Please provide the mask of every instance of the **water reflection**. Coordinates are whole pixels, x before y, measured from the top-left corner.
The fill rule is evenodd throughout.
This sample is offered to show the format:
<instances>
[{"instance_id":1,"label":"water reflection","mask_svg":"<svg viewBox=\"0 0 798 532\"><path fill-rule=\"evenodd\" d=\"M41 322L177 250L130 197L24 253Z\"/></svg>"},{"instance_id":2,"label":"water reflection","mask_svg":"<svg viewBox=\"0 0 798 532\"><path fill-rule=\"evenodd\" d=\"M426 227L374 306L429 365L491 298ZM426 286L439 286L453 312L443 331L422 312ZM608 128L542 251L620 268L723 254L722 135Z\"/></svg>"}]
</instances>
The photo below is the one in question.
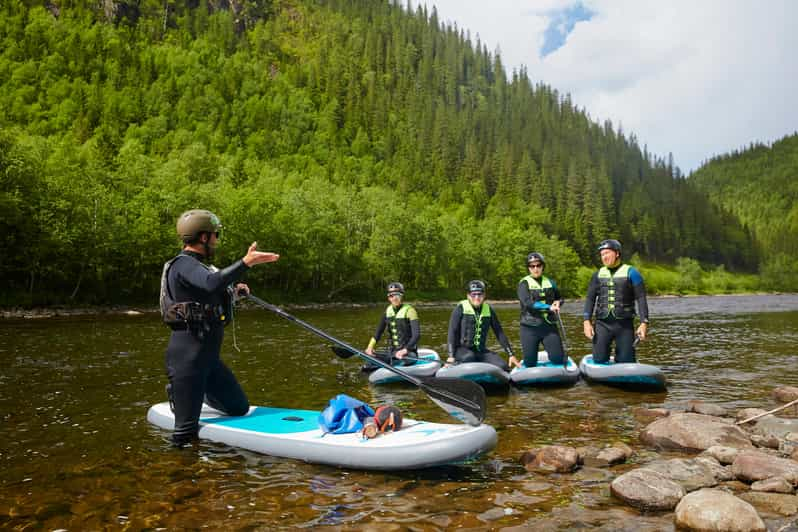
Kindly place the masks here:
<instances>
[{"instance_id":1,"label":"water reflection","mask_svg":"<svg viewBox=\"0 0 798 532\"><path fill-rule=\"evenodd\" d=\"M351 471L264 456L206 442L181 452L170 448L167 434L148 425L144 418L148 405L164 400L163 352L168 336L155 315L87 317L0 321L0 415L4 436L0 451L0 528L90 529L111 528L290 528L329 525L345 527L394 525L423 528L527 526L537 528L580 529L625 526L630 529L668 529L668 517L640 515L609 497L608 483L620 470L585 468L572 475L537 475L524 471L518 457L530 447L550 443L580 446L623 440L636 450L635 462L645 462L654 454L636 443L640 425L631 413L635 406L678 407L691 399L705 399L733 408L770 406L769 392L775 384L798 384L798 376L785 370L798 362L798 296L652 299L652 339L639 347L640 361L662 366L671 384L667 393L630 393L582 382L571 388L512 390L488 396L488 419L499 434L498 446L491 455L468 465L394 474ZM340 360L315 335L260 309L241 312L236 331L237 352L229 330L224 353L254 403L287 407L321 409L334 394L344 392L373 404L394 403L413 417L451 423L451 419L413 386L373 387L359 371L359 359ZM292 311L302 319L355 346L365 346L382 308L374 307ZM420 306L424 345L443 351L450 307ZM581 336L580 303L569 304L565 322L575 360L589 352L590 343ZM498 311L509 337L519 344L516 305L499 305Z\"/></svg>"}]
</instances>

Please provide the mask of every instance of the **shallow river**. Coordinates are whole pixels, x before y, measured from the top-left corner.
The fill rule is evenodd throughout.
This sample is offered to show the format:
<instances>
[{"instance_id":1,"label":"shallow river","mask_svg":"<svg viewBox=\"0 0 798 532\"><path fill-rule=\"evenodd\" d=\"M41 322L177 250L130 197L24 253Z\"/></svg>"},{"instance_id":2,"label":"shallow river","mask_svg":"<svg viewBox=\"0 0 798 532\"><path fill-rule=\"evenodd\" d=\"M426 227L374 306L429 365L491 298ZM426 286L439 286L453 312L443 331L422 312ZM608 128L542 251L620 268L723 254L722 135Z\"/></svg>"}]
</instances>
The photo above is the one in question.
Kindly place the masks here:
<instances>
[{"instance_id":1,"label":"shallow river","mask_svg":"<svg viewBox=\"0 0 798 532\"><path fill-rule=\"evenodd\" d=\"M164 528L271 529L321 526L383 530L528 527L539 529L672 529L672 514L641 514L616 500L609 494L609 482L619 473L657 456L637 441L641 425L631 413L636 406L678 408L695 398L733 408L775 406L769 395L774 385L798 385L798 295L651 299L651 338L638 348L639 361L662 366L670 382L667 393L626 392L582 382L571 388L517 390L489 395L487 422L498 430L499 444L490 454L464 465L395 474L346 470L270 457L209 443L178 451L170 447L167 433L149 425L145 418L148 405L165 400L163 359L168 333L155 314L0 320L0 529L78 530ZM254 404L321 410L332 396L343 392L374 404L393 402L414 418L454 423L419 390L408 386L373 387L359 371L360 359L338 360L321 339L263 309L240 311L234 350L232 328L228 328L223 354ZM544 475L526 472L519 460L525 450L542 444L599 445L623 440L637 452L631 464L610 469L584 468L570 475ZM315 310L297 309L292 314L339 338L362 348L373 334L382 306ZM421 306L422 345L444 352L450 306ZM580 302L572 302L564 311L570 354L577 360L589 352L589 343L581 334ZM516 305L497 306L504 328L519 351Z\"/></svg>"}]
</instances>

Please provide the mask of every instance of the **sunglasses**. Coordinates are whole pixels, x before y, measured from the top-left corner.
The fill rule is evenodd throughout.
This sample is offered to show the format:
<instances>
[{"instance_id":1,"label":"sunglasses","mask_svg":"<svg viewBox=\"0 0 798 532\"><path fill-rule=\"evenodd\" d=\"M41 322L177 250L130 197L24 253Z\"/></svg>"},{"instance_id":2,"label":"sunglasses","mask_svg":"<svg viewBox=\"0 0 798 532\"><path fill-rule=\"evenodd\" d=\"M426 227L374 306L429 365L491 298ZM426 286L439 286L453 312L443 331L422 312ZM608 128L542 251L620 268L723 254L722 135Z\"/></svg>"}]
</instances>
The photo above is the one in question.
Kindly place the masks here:
<instances>
[{"instance_id":1,"label":"sunglasses","mask_svg":"<svg viewBox=\"0 0 798 532\"><path fill-rule=\"evenodd\" d=\"M540 263L536 263L534 264L529 264L528 267L534 269L543 268L543 265Z\"/></svg>"},{"instance_id":2,"label":"sunglasses","mask_svg":"<svg viewBox=\"0 0 798 532\"><path fill-rule=\"evenodd\" d=\"M389 298L397 296L398 297L402 297L404 293L400 292L391 292L387 294L388 299Z\"/></svg>"},{"instance_id":3,"label":"sunglasses","mask_svg":"<svg viewBox=\"0 0 798 532\"><path fill-rule=\"evenodd\" d=\"M468 294L472 297L484 297L484 293L482 292L472 292Z\"/></svg>"}]
</instances>

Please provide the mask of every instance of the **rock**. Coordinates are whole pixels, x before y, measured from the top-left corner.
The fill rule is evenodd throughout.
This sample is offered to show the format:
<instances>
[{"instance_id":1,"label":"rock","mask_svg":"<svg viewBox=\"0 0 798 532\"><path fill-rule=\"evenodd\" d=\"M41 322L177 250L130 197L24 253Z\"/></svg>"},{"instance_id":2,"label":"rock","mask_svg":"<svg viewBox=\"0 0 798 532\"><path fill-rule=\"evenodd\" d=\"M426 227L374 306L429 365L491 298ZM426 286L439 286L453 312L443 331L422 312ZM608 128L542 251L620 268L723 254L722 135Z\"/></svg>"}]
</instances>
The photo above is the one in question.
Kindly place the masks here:
<instances>
[{"instance_id":1,"label":"rock","mask_svg":"<svg viewBox=\"0 0 798 532\"><path fill-rule=\"evenodd\" d=\"M792 516L798 513L798 497L794 495L758 492L748 492L740 494L740 498L751 504L761 512L765 513L778 514L784 516Z\"/></svg>"},{"instance_id":2,"label":"rock","mask_svg":"<svg viewBox=\"0 0 798 532\"><path fill-rule=\"evenodd\" d=\"M686 411L701 414L720 417L728 416L728 411L724 408L718 405L698 400L690 400L687 404Z\"/></svg>"},{"instance_id":3,"label":"rock","mask_svg":"<svg viewBox=\"0 0 798 532\"><path fill-rule=\"evenodd\" d=\"M692 459L680 459L662 460L646 464L643 469L655 471L682 486L687 493L703 487L712 487L717 485L719 481L733 480L734 476L730 471L720 465L718 461L711 457L699 457Z\"/></svg>"},{"instance_id":4,"label":"rock","mask_svg":"<svg viewBox=\"0 0 798 532\"><path fill-rule=\"evenodd\" d=\"M732 473L740 480L747 482L752 482L767 479L771 477L781 476L791 483L794 487L798 482L798 462L788 459L781 458L757 451L745 451L740 452L732 464Z\"/></svg>"},{"instance_id":5,"label":"rock","mask_svg":"<svg viewBox=\"0 0 798 532\"><path fill-rule=\"evenodd\" d=\"M765 414L767 411L763 409L757 408L745 408L740 410L735 414L735 418L738 422L761 414Z\"/></svg>"},{"instance_id":6,"label":"rock","mask_svg":"<svg viewBox=\"0 0 798 532\"><path fill-rule=\"evenodd\" d=\"M788 432L784 437L779 443L778 449L781 454L792 457L792 456L798 449L798 432Z\"/></svg>"},{"instance_id":7,"label":"rock","mask_svg":"<svg viewBox=\"0 0 798 532\"><path fill-rule=\"evenodd\" d=\"M740 450L736 448L719 446L712 446L705 451L704 454L714 457L720 464L727 465L732 464Z\"/></svg>"},{"instance_id":8,"label":"rock","mask_svg":"<svg viewBox=\"0 0 798 532\"><path fill-rule=\"evenodd\" d=\"M632 456L633 452L631 448L624 444L620 443L604 449L599 452L595 457L598 462L608 465L613 465L624 462Z\"/></svg>"},{"instance_id":9,"label":"rock","mask_svg":"<svg viewBox=\"0 0 798 532\"><path fill-rule=\"evenodd\" d=\"M720 531L731 532L742 531L767 531L764 523L752 505L724 491L717 489L705 488L687 495L679 502L675 512L675 523L677 527L693 530Z\"/></svg>"},{"instance_id":10,"label":"rock","mask_svg":"<svg viewBox=\"0 0 798 532\"><path fill-rule=\"evenodd\" d=\"M791 494L794 492L793 485L788 480L783 477L778 476L776 477L772 477L752 483L750 487L752 491L782 493Z\"/></svg>"},{"instance_id":11,"label":"rock","mask_svg":"<svg viewBox=\"0 0 798 532\"><path fill-rule=\"evenodd\" d=\"M787 403L798 399L798 387L788 386L779 386L773 390L772 395L775 400L782 403Z\"/></svg>"},{"instance_id":12,"label":"rock","mask_svg":"<svg viewBox=\"0 0 798 532\"><path fill-rule=\"evenodd\" d=\"M755 425L752 429L753 434L768 438L783 439L790 433L794 432L798 432L798 419L789 419L773 416L767 416L756 421Z\"/></svg>"},{"instance_id":13,"label":"rock","mask_svg":"<svg viewBox=\"0 0 798 532\"><path fill-rule=\"evenodd\" d=\"M751 441L756 447L772 449L779 449L780 445L780 441L777 437L773 436L763 436L756 434L750 436Z\"/></svg>"},{"instance_id":14,"label":"rock","mask_svg":"<svg viewBox=\"0 0 798 532\"><path fill-rule=\"evenodd\" d=\"M576 450L572 447L558 446L546 446L530 451L522 457L522 461L528 471L545 471L561 473L572 472L578 467L578 462L579 456Z\"/></svg>"},{"instance_id":15,"label":"rock","mask_svg":"<svg viewBox=\"0 0 798 532\"><path fill-rule=\"evenodd\" d=\"M630 505L643 510L654 511L672 510L684 496L685 492L682 486L655 471L644 469L638 469L626 473L616 478L610 485L611 494Z\"/></svg>"},{"instance_id":16,"label":"rock","mask_svg":"<svg viewBox=\"0 0 798 532\"><path fill-rule=\"evenodd\" d=\"M655 421L643 429L640 436L642 442L660 449L675 449L689 451L702 451L716 445L746 449L753 449L751 441L744 431L722 419L716 417L693 413L679 413Z\"/></svg>"},{"instance_id":17,"label":"rock","mask_svg":"<svg viewBox=\"0 0 798 532\"><path fill-rule=\"evenodd\" d=\"M657 419L668 417L671 413L670 411L664 408L649 408L637 407L632 410L633 415L637 420L645 423L649 423Z\"/></svg>"}]
</instances>

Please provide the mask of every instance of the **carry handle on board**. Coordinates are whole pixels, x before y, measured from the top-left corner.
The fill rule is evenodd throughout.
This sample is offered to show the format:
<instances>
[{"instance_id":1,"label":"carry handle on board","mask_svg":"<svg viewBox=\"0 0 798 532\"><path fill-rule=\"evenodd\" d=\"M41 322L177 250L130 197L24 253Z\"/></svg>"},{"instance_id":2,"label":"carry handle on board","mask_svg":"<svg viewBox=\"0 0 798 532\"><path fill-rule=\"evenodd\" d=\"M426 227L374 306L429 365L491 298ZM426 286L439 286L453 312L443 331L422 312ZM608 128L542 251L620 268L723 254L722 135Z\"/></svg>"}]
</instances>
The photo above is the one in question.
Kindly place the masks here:
<instances>
[{"instance_id":1,"label":"carry handle on board","mask_svg":"<svg viewBox=\"0 0 798 532\"><path fill-rule=\"evenodd\" d=\"M443 378L433 377L417 378L379 359L370 356L342 341L265 301L249 293L248 299L265 309L273 312L286 319L295 323L321 337L374 364L389 370L422 389L430 398L434 402L452 416L461 421L473 426L481 425L486 413L486 406L485 393L481 386L473 382L457 378Z\"/></svg>"},{"instance_id":2,"label":"carry handle on board","mask_svg":"<svg viewBox=\"0 0 798 532\"><path fill-rule=\"evenodd\" d=\"M334 346L330 346L331 350L339 357L343 359L348 359L355 355L355 353L336 345L332 345ZM416 362L420 361L424 361L428 359L426 359L408 355L402 358L395 357L391 357L392 360L407 360Z\"/></svg>"}]
</instances>

